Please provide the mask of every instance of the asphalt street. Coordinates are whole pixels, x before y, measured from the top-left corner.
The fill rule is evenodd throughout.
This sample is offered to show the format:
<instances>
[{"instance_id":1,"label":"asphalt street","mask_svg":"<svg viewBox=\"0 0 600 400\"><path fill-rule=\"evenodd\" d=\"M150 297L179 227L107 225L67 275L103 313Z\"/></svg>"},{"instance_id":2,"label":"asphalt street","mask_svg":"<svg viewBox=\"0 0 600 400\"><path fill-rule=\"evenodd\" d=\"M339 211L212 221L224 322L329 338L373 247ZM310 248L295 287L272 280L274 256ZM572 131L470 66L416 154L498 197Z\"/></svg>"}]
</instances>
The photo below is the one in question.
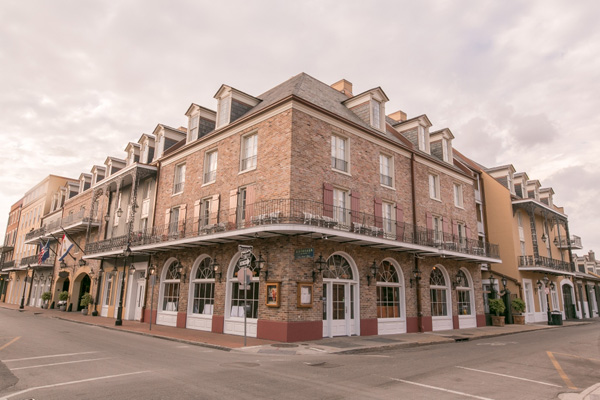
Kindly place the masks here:
<instances>
[{"instance_id":1,"label":"asphalt street","mask_svg":"<svg viewBox=\"0 0 600 400\"><path fill-rule=\"evenodd\" d=\"M562 393L578 392L600 381L600 334L598 323L587 325L517 334L489 339L397 350L380 350L372 353L346 354L291 355L280 352L266 352L223 351L91 326L0 308L0 399L216 399L220 398L237 399L466 399L554 399Z\"/></svg>"}]
</instances>

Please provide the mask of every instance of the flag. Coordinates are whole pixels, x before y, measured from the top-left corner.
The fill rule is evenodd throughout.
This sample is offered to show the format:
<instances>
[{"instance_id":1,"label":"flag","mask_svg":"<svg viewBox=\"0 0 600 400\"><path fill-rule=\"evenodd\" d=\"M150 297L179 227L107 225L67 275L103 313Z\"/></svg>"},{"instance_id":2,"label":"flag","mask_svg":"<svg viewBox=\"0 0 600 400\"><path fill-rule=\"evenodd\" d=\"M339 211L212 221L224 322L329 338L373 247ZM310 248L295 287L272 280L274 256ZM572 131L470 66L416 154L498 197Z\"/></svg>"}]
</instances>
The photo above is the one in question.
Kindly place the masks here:
<instances>
[{"instance_id":1,"label":"flag","mask_svg":"<svg viewBox=\"0 0 600 400\"><path fill-rule=\"evenodd\" d=\"M38 264L42 264L49 256L49 239L46 244L40 249L40 253L38 255Z\"/></svg>"},{"instance_id":2,"label":"flag","mask_svg":"<svg viewBox=\"0 0 600 400\"><path fill-rule=\"evenodd\" d=\"M62 261L67 255L73 246L74 246L72 242L68 239L66 235L63 235L62 242L61 257L60 255L59 261Z\"/></svg>"}]
</instances>

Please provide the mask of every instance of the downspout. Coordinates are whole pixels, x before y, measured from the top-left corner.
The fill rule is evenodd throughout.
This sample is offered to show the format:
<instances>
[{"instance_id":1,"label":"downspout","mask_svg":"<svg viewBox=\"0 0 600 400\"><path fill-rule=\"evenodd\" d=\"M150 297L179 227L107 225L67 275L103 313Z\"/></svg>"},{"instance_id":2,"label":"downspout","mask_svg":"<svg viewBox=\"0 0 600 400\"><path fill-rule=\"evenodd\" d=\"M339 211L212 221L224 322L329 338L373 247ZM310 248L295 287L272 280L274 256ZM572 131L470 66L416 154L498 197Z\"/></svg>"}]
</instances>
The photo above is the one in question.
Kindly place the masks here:
<instances>
[{"instance_id":1,"label":"downspout","mask_svg":"<svg viewBox=\"0 0 600 400\"><path fill-rule=\"evenodd\" d=\"M411 192L412 200L413 222L413 234L414 238L417 238L417 232L416 199L415 176L415 155L413 151L411 154ZM417 311L417 317L418 331L422 333L424 330L422 319L423 315L422 310L421 296L421 292L419 283L420 279L416 278L416 289ZM419 271L419 259L416 254L413 258L414 262L414 271Z\"/></svg>"}]
</instances>

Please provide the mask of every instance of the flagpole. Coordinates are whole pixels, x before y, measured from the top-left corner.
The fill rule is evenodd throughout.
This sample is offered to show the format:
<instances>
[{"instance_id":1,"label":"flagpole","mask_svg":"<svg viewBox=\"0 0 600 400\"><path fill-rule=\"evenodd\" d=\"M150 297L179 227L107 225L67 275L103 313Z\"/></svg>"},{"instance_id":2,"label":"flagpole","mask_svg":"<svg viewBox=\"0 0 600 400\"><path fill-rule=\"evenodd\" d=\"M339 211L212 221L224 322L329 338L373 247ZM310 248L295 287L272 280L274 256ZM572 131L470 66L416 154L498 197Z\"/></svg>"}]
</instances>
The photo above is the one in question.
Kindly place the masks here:
<instances>
[{"instance_id":1,"label":"flagpole","mask_svg":"<svg viewBox=\"0 0 600 400\"><path fill-rule=\"evenodd\" d=\"M82 251L84 255L86 254L85 252L78 244L65 230L61 225L61 229L69 239L72 243L73 243Z\"/></svg>"}]
</instances>

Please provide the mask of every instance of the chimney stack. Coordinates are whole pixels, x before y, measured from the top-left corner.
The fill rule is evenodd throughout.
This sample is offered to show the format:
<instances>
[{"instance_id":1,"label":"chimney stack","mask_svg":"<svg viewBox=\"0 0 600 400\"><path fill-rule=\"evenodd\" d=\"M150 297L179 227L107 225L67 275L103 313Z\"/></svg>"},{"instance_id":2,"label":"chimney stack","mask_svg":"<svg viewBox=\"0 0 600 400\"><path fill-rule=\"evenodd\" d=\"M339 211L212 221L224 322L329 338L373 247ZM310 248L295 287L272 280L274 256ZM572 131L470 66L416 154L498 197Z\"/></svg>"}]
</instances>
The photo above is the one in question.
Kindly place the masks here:
<instances>
[{"instance_id":1,"label":"chimney stack","mask_svg":"<svg viewBox=\"0 0 600 400\"><path fill-rule=\"evenodd\" d=\"M387 116L391 119L398 122L402 122L407 120L407 114L404 112L400 110L399 110Z\"/></svg>"},{"instance_id":2,"label":"chimney stack","mask_svg":"<svg viewBox=\"0 0 600 400\"><path fill-rule=\"evenodd\" d=\"M352 91L352 83L344 79L341 79L341 80L331 85L332 88L339 91L344 94L348 97L352 97L353 96Z\"/></svg>"},{"instance_id":3,"label":"chimney stack","mask_svg":"<svg viewBox=\"0 0 600 400\"><path fill-rule=\"evenodd\" d=\"M590 250L588 253L589 260L591 261L595 261L595 255L594 251Z\"/></svg>"}]
</instances>

